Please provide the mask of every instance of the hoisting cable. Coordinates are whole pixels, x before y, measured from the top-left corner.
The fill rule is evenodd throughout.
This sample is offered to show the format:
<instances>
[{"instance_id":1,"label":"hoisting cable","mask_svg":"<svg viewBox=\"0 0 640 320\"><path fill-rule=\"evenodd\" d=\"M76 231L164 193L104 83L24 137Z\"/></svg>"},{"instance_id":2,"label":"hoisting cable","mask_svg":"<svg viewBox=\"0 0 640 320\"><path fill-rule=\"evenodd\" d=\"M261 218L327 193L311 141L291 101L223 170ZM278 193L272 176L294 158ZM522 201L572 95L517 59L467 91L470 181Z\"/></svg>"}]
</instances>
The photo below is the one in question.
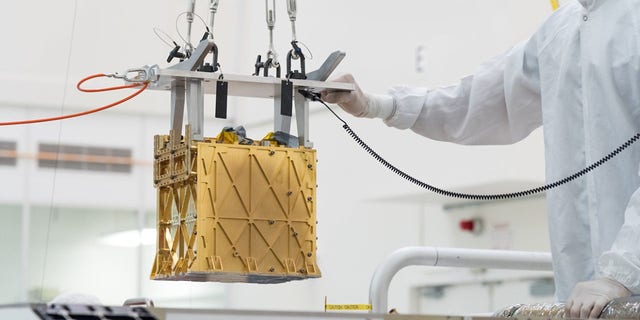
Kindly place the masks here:
<instances>
[{"instance_id":1,"label":"hoisting cable","mask_svg":"<svg viewBox=\"0 0 640 320\"><path fill-rule=\"evenodd\" d=\"M416 178L406 173L386 160L376 152L359 137L354 130L323 101L318 93L307 90L298 90L302 95L310 99L321 103L343 124L343 128L363 149L384 166L402 178L420 187L443 196L471 200L501 200L528 196L547 191L558 187L574 180L594 170L613 158L640 139L640 133L637 133L617 148L596 162L577 172L565 178L534 188L511 193L495 194L472 194L455 192L431 185Z\"/></svg>"},{"instance_id":2,"label":"hoisting cable","mask_svg":"<svg viewBox=\"0 0 640 320\"><path fill-rule=\"evenodd\" d=\"M34 119L8 122L0 122L0 126L20 125L37 123L55 121L56 121L83 116L102 111L119 105L135 97L148 88L149 81L139 82L126 85L92 89L83 88L82 85L87 81L95 78L104 77L114 77L114 75L100 74L93 74L79 81L76 87L79 91L91 93L117 90L130 88L141 87L137 91L126 97L117 101L100 107L85 111L71 114L47 118Z\"/></svg>"}]
</instances>

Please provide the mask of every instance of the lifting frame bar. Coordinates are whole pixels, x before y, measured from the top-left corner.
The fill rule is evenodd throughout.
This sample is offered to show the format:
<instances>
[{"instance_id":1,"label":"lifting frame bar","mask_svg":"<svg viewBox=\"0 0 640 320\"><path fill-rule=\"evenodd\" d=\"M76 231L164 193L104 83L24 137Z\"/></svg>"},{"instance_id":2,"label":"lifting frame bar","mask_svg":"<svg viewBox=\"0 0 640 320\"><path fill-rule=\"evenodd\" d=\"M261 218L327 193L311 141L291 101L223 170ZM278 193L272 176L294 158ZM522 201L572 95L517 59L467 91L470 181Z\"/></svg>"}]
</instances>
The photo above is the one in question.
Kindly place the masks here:
<instances>
[{"instance_id":1,"label":"lifting frame bar","mask_svg":"<svg viewBox=\"0 0 640 320\"><path fill-rule=\"evenodd\" d=\"M302 89L345 91L355 91L355 84L347 83L317 81L326 79L345 54L340 52L333 53L316 73L322 73L317 80L287 79L267 77L225 74L218 72L202 72L196 71L203 62L205 58L215 45L211 39L204 39L197 47L190 58L166 69L161 69L157 66L146 67L150 90L167 90L171 92L171 129L180 136L183 128L185 101L187 109L187 120L191 127L191 139L195 141L204 140L204 94L217 94L220 82L226 82L225 90L228 96L270 98L274 99L274 132L279 131L290 133L292 115L289 106L294 103L299 142L301 146L312 147L313 145L309 138L309 102L297 90ZM291 104L281 99L293 99ZM331 68L325 67L329 63L333 63ZM221 110L218 115L227 114ZM226 101L226 97L217 101ZM226 109L225 102L221 109ZM288 91L283 93L283 87Z\"/></svg>"}]
</instances>

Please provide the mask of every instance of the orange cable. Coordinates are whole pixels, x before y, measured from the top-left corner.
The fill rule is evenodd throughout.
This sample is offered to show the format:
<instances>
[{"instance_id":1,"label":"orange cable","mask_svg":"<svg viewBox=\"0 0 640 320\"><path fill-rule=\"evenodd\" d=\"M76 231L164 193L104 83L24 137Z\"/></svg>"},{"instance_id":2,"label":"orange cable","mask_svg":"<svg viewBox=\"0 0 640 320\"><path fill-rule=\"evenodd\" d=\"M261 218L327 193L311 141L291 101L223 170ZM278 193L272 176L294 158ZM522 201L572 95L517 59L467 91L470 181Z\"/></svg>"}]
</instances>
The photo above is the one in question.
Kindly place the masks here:
<instances>
[{"instance_id":1,"label":"orange cable","mask_svg":"<svg viewBox=\"0 0 640 320\"><path fill-rule=\"evenodd\" d=\"M143 83L135 83L127 85L110 87L94 89L85 89L81 87L82 84L87 81L95 78L102 77L107 77L107 75L103 74L95 74L90 76L89 76L79 81L76 87L79 91L91 93L98 92L102 92L115 90L131 88L140 86Z\"/></svg>"},{"instance_id":2,"label":"orange cable","mask_svg":"<svg viewBox=\"0 0 640 320\"><path fill-rule=\"evenodd\" d=\"M131 84L130 85L118 86L95 89L87 89L81 88L81 85L88 80L100 77L106 77L106 74L96 74L87 77L79 81L77 85L77 89L83 92L100 92L123 89L142 86L141 88L132 94L122 99L104 106L82 112L71 114L48 118L35 119L9 122L0 122L0 126L20 125L62 120L77 117L84 116L111 108L123 103L135 97L144 91L148 86L148 82Z\"/></svg>"}]
</instances>

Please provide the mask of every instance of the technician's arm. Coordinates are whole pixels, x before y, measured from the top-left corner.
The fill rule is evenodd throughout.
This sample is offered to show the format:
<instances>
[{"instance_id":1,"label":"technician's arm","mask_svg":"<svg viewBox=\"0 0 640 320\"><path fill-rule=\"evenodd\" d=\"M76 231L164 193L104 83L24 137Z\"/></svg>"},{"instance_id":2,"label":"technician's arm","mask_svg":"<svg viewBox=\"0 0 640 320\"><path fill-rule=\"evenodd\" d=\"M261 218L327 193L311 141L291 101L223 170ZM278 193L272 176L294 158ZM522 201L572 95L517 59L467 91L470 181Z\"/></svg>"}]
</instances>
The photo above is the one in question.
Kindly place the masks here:
<instances>
[{"instance_id":1,"label":"technician's arm","mask_svg":"<svg viewBox=\"0 0 640 320\"><path fill-rule=\"evenodd\" d=\"M624 223L618 234L611 249L602 254L599 260L599 272L594 280L578 283L574 288L567 302L566 306L569 318L597 318L605 306L613 299L627 297L633 294L640 295L640 188L631 197L626 210Z\"/></svg>"},{"instance_id":2,"label":"technician's arm","mask_svg":"<svg viewBox=\"0 0 640 320\"><path fill-rule=\"evenodd\" d=\"M365 94L359 90L351 94L323 93L325 101L339 104L348 112L360 117L376 117L385 119L387 125L403 129L410 129L428 138L462 144L507 144L516 142L524 138L542 124L540 90L537 54L537 41L532 39L481 65L473 75L463 78L458 85L430 90L425 88L409 87L398 87L391 89L391 96L377 96ZM353 78L348 76L335 80L352 82Z\"/></svg>"},{"instance_id":3,"label":"technician's arm","mask_svg":"<svg viewBox=\"0 0 640 320\"><path fill-rule=\"evenodd\" d=\"M640 188L632 196L625 212L625 218L624 223L615 240L612 248L601 256L599 261L599 265L602 275L616 280L622 284L635 295L640 295Z\"/></svg>"}]
</instances>

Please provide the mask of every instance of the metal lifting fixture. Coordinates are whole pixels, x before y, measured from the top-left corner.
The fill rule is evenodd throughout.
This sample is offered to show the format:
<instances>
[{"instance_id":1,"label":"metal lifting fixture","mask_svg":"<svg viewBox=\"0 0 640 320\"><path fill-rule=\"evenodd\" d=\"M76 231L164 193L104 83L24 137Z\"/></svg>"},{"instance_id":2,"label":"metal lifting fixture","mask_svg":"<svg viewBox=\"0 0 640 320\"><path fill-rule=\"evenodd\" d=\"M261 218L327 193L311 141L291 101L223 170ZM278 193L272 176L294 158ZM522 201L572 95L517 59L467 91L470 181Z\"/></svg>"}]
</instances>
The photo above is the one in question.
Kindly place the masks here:
<instances>
[{"instance_id":1,"label":"metal lifting fixture","mask_svg":"<svg viewBox=\"0 0 640 320\"><path fill-rule=\"evenodd\" d=\"M297 6L296 0L287 0L287 6L289 18L291 22L292 32L292 39L291 44L293 48L288 52L287 57L287 72L286 77L289 79L306 79L307 77L305 69L305 62L306 58L298 44L296 33L296 28ZM292 70L292 60L300 60L300 70Z\"/></svg>"},{"instance_id":2,"label":"metal lifting fixture","mask_svg":"<svg viewBox=\"0 0 640 320\"><path fill-rule=\"evenodd\" d=\"M281 72L281 67L278 58L277 52L275 51L274 42L273 31L275 26L276 16L276 11L275 0L271 0L271 7L269 4L269 0L265 0L265 10L267 26L269 33L269 48L266 59L263 63L262 59L262 55L258 55L254 66L255 68L254 76L259 76L261 68L263 71L263 76L268 78L270 69L276 69L276 77L280 78Z\"/></svg>"},{"instance_id":3,"label":"metal lifting fixture","mask_svg":"<svg viewBox=\"0 0 640 320\"><path fill-rule=\"evenodd\" d=\"M297 124L297 134L300 146L309 147L314 146L309 138L309 101L297 91L302 90L354 90L354 85L343 83L330 83L324 82L345 56L344 52L337 51L331 54L318 70L305 74L304 63L304 56L297 44L295 29L297 11L296 0L287 0L288 17L292 23L292 44L295 48L288 52L291 60L300 59L302 64L301 71L288 72L287 77L280 79L280 66L274 44L273 33L276 21L275 0L265 0L265 12L267 25L269 32L269 49L267 53L267 61L261 63L259 55L254 76L224 74L220 72L218 61L218 48L214 41L214 23L220 0L209 0L210 17L209 24L209 32L204 35L196 47L182 53L178 45L172 50L169 61L173 58L180 58L180 62L167 68L160 68L156 65L143 67L144 71L137 81L149 81L149 90L171 90L171 129L178 135L182 134L183 128L185 103L187 111L187 123L191 125L190 136L191 141L200 141L204 139L204 94L216 94L216 118L226 118L228 95L236 96L272 98L274 102L274 132L290 133L291 123L294 104ZM195 15L195 0L190 0L187 13L187 22L190 26ZM276 77L268 77L270 68L277 68ZM210 52L213 57L211 63L205 61ZM256 77L261 69L264 69L263 77ZM189 27L188 38L191 32Z\"/></svg>"},{"instance_id":4,"label":"metal lifting fixture","mask_svg":"<svg viewBox=\"0 0 640 320\"><path fill-rule=\"evenodd\" d=\"M324 82L344 56L341 52L333 53L310 80L305 74L303 53L297 45L295 31L296 2L288 1L289 18L292 22L294 50L289 51L288 60L300 59L303 69L291 73L290 60L287 75L280 78L280 69L273 37L276 18L275 0L265 0L265 11L269 37L269 49L264 63L258 58L255 75L222 74L218 64L218 48L214 42L213 27L220 0L209 0L210 19L208 29L197 45L191 46L191 24L194 17L201 18L194 12L195 0L190 0L187 13L188 33L184 51L176 44L169 58L181 58L179 62L167 68L155 66L133 69L121 77L128 82L143 82L151 90L166 90L171 92L171 129L169 135L157 135L154 140L154 183L158 194L157 219L158 238L156 256L151 278L161 280L174 280L273 283L319 277L321 273L316 262L315 195L316 186L315 153L309 134L309 91L354 91L355 84ZM255 144L228 143L204 134L204 94L215 94L215 118L226 119L228 96L252 97L272 99L274 108L273 133ZM289 241L274 243L256 238L236 237L230 242L219 237L228 232L236 233L255 226L263 232L277 235L276 239L293 239ZM282 207L283 212L274 212L271 201L280 201L287 198L295 205ZM296 138L290 134L294 105L297 125ZM263 203L244 213L246 203L257 200ZM228 188L236 190L238 197L226 198ZM273 191L258 199L263 193L253 191L265 188ZM229 221L219 213L223 211L232 215ZM260 252L267 247L275 258ZM268 75L271 68L276 68L276 77ZM209 54L213 54L213 61L205 64ZM237 171L251 173L238 176ZM232 163L233 167L217 170ZM255 171L256 166L268 169ZM241 216L249 218L242 220L234 219ZM266 210L264 214L254 210ZM215 196L206 196L211 191Z\"/></svg>"}]
</instances>

